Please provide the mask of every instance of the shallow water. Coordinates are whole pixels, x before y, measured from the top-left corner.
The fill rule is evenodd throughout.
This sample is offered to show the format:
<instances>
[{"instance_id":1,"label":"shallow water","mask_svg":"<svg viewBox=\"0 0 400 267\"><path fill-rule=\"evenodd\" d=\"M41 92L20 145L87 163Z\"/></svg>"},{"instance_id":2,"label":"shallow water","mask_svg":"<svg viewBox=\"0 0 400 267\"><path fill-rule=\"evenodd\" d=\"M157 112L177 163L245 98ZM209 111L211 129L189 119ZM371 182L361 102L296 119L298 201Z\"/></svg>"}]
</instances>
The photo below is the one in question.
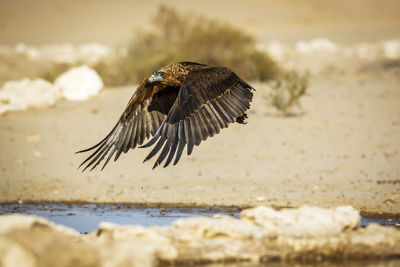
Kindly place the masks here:
<instances>
[{"instance_id":1,"label":"shallow water","mask_svg":"<svg viewBox=\"0 0 400 267\"><path fill-rule=\"evenodd\" d=\"M145 208L127 204L115 205L117 204L74 204L52 203L42 202L44 203L26 204L0 204L0 215L14 213L40 216L56 223L64 225L74 229L82 233L87 233L97 229L100 222L105 221L123 225L138 225L147 226L154 225L161 226L170 225L177 219L200 215L205 216L212 216L216 214L230 215L239 218L240 214L240 210L236 208L219 207L171 208ZM400 223L400 218L374 218L362 217L361 225L365 226L371 223L377 223L383 225L394 226Z\"/></svg>"},{"instance_id":2,"label":"shallow water","mask_svg":"<svg viewBox=\"0 0 400 267\"><path fill-rule=\"evenodd\" d=\"M64 225L74 229L82 233L88 233L98 228L99 223L105 221L123 225L137 225L148 226L152 225L161 226L171 225L176 219L201 215L206 216L211 216L218 214L230 215L239 218L239 209L224 210L218 207L192 208L139 208L132 205L98 204L74 204L52 203L36 203L34 204L0 204L0 215L13 213L31 215L35 215L43 217L58 224Z\"/></svg>"}]
</instances>

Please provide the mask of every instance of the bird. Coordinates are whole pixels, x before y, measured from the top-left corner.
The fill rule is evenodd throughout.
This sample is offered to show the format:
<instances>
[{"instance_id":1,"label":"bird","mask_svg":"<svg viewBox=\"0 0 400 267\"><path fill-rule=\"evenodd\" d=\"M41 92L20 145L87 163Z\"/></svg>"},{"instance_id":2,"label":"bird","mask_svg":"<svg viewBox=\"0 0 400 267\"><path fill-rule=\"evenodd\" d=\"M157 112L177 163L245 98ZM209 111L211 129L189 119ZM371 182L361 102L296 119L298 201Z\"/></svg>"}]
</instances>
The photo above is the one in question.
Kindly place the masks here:
<instances>
[{"instance_id":1,"label":"bird","mask_svg":"<svg viewBox=\"0 0 400 267\"><path fill-rule=\"evenodd\" d=\"M114 162L118 159L122 152L126 153L136 147L146 148L156 144L144 160L145 163L162 150L154 164L153 169L162 163L166 157L165 168L174 160L173 165L177 164L185 147L186 147L188 157L192 152L194 146L198 146L203 141L219 133L221 129L226 128L232 123L246 124L247 116L246 112L250 107L255 89L243 80L229 68L222 66L214 66L193 62L178 62L163 67L142 80L134 93L116 124L106 137L94 146L75 152L80 153L94 150L91 155L82 162L77 169L85 165L83 171L90 167L94 169L106 158L101 170L105 167L115 153Z\"/></svg>"}]
</instances>

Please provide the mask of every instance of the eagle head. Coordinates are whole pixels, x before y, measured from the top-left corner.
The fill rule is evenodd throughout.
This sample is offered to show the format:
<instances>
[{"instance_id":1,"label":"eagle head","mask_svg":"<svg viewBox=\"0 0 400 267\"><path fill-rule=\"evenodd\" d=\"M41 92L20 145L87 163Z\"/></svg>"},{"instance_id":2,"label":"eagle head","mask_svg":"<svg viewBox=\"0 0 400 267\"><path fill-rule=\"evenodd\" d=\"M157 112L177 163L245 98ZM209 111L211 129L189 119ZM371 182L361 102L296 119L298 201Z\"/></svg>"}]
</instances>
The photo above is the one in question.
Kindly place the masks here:
<instances>
[{"instance_id":1,"label":"eagle head","mask_svg":"<svg viewBox=\"0 0 400 267\"><path fill-rule=\"evenodd\" d=\"M186 77L187 73L187 72L179 63L175 63L164 67L163 67L158 70L151 75L147 80L147 84L149 85L155 83L160 83L167 86L181 86Z\"/></svg>"},{"instance_id":2,"label":"eagle head","mask_svg":"<svg viewBox=\"0 0 400 267\"><path fill-rule=\"evenodd\" d=\"M160 71L158 72L154 72L148 79L148 84L155 82L159 82L164 80L164 72Z\"/></svg>"}]
</instances>

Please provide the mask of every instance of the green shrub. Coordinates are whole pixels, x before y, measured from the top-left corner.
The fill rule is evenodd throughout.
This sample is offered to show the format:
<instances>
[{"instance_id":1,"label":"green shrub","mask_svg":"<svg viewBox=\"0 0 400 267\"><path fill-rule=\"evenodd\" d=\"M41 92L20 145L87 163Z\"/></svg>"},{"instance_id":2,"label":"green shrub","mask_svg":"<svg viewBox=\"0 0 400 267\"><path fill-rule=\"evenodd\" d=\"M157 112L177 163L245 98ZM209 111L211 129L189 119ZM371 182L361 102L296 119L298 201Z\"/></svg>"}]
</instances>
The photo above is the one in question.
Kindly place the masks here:
<instances>
[{"instance_id":1,"label":"green shrub","mask_svg":"<svg viewBox=\"0 0 400 267\"><path fill-rule=\"evenodd\" d=\"M232 69L240 76L245 79L265 81L274 78L279 72L279 68L276 62L269 57L266 53L256 50L256 42L254 38L240 30L230 25L213 20L191 14L181 14L175 9L161 5L153 19L154 31L137 32L128 48L126 55L116 57L110 60L98 63L94 67L107 85L117 85L129 83L136 83L160 67L169 64L180 61L193 61L213 65L223 65Z\"/></svg>"},{"instance_id":2,"label":"green shrub","mask_svg":"<svg viewBox=\"0 0 400 267\"><path fill-rule=\"evenodd\" d=\"M285 116L291 115L291 110L296 106L301 107L300 102L300 98L305 95L308 87L308 75L304 74L300 75L300 74L294 71L288 71L279 77L271 83L271 90L267 98L268 103L274 107L279 111Z\"/></svg>"}]
</instances>

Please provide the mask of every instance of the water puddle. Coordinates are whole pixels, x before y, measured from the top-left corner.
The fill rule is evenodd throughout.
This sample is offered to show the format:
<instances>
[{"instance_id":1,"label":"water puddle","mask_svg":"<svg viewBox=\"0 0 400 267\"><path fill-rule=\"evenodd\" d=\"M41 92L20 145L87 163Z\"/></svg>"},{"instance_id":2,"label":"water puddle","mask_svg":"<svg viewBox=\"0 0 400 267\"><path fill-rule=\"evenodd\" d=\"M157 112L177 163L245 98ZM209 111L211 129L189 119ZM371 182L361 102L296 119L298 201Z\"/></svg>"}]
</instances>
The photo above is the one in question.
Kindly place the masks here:
<instances>
[{"instance_id":1,"label":"water puddle","mask_svg":"<svg viewBox=\"0 0 400 267\"><path fill-rule=\"evenodd\" d=\"M31 215L35 215L43 217L58 224L61 224L74 229L82 233L87 233L97 229L100 222L106 221L122 225L137 225L148 226L152 225L161 226L171 225L176 219L201 215L204 216L212 216L216 214L230 215L239 218L241 211L237 208L218 207L172 208L145 208L127 204L115 205L117 204L77 204L49 203L24 204L0 204L0 215L13 213ZM381 225L396 226L400 226L400 218L376 218L362 217L361 224L364 227L372 223L376 223Z\"/></svg>"},{"instance_id":2,"label":"water puddle","mask_svg":"<svg viewBox=\"0 0 400 267\"><path fill-rule=\"evenodd\" d=\"M139 208L134 205L125 204L121 205L109 204L74 204L52 203L37 203L33 204L0 204L0 215L14 213L20 214L41 216L53 222L67 226L76 230L82 233L87 233L97 229L100 222L106 221L122 225L137 225L148 226L152 225L161 226L171 225L176 220L180 218L184 218L201 215L206 216L212 216L216 214L230 215L238 218L240 213L239 209L233 208L230 209L217 207L191 208Z\"/></svg>"}]
</instances>

